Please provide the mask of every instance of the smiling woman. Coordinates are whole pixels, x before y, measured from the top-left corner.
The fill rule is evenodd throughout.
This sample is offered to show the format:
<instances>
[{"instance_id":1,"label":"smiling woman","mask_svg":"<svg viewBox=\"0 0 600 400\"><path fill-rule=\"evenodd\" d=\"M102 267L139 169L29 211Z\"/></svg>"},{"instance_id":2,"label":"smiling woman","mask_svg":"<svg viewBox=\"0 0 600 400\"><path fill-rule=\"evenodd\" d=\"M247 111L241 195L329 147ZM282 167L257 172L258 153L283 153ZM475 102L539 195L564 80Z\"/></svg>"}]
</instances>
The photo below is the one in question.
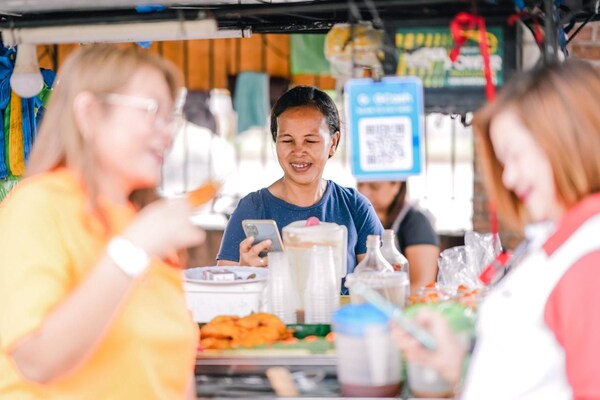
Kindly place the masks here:
<instances>
[{"instance_id":1,"label":"smiling woman","mask_svg":"<svg viewBox=\"0 0 600 400\"><path fill-rule=\"evenodd\" d=\"M185 200L157 200L139 212L127 198L143 189L154 189L159 181L163 153L170 145L175 132L169 123L181 84L178 72L171 64L146 52L104 45L84 47L72 54L62 67L28 164L27 176L3 202L0 214L0 399L93 398L129 399L133 398L172 399L194 398L193 369L198 333L185 304L179 262L172 256L178 250L201 243L204 234L189 222L193 207Z\"/></svg>"},{"instance_id":2,"label":"smiling woman","mask_svg":"<svg viewBox=\"0 0 600 400\"><path fill-rule=\"evenodd\" d=\"M269 263L258 255L271 245L269 241L253 245L254 238L244 239L241 221L245 219L272 219L276 221L280 230L291 222L316 217L320 220L345 225L348 230L348 272L352 272L357 261L361 260L366 251L366 239L369 234L382 234L382 226L370 203L354 189L344 187L322 178L326 163L335 154L341 135L339 114L333 100L321 90L307 86L298 86L285 93L274 106L271 115L271 133L275 143L277 158L284 175L268 187L252 193L242 199L227 225L218 256L218 265L236 265L265 266Z\"/></svg>"},{"instance_id":3,"label":"smiling woman","mask_svg":"<svg viewBox=\"0 0 600 400\"><path fill-rule=\"evenodd\" d=\"M600 399L600 314L588 311L600 306L600 247L597 237L600 225L600 75L594 66L581 60L570 59L560 64L547 64L515 76L501 90L495 100L476 112L473 122L485 182L500 215L516 227L529 222L524 232L527 239L520 247L523 252L509 261L506 274L490 288L479 308L477 323L477 339L460 399ZM407 360L436 369L450 382L458 384L465 365L465 349L442 315L424 312L415 317L417 322L432 333L438 345L433 352L423 348L400 328L396 329L395 340ZM501 380L497 371L503 371Z\"/></svg>"}]
</instances>

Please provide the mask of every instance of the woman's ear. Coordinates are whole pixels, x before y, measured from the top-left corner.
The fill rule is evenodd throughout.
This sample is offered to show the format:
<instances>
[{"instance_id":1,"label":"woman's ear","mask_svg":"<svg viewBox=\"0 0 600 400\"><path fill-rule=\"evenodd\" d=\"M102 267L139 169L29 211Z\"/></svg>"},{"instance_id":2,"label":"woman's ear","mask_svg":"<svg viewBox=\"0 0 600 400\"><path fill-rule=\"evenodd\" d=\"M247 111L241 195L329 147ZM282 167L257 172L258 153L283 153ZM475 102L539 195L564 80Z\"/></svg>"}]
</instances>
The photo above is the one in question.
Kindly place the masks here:
<instances>
[{"instance_id":1,"label":"woman's ear","mask_svg":"<svg viewBox=\"0 0 600 400\"><path fill-rule=\"evenodd\" d=\"M99 104L95 96L91 92L85 91L77 94L73 102L73 115L76 126L85 141L90 140L94 134L96 124L95 117L97 114Z\"/></svg>"},{"instance_id":2,"label":"woman's ear","mask_svg":"<svg viewBox=\"0 0 600 400\"><path fill-rule=\"evenodd\" d=\"M341 135L339 131L337 131L332 137L332 139L329 151L329 158L330 158L334 155L336 150L339 143L340 137Z\"/></svg>"}]
</instances>

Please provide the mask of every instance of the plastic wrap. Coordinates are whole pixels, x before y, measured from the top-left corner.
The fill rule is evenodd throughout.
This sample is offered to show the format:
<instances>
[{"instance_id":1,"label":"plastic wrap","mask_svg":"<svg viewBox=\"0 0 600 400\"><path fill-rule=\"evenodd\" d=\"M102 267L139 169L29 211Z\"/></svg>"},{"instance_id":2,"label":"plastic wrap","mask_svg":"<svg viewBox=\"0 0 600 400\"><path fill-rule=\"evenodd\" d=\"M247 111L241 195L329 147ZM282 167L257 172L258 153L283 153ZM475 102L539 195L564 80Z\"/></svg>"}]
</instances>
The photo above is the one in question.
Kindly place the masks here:
<instances>
[{"instance_id":1,"label":"plastic wrap","mask_svg":"<svg viewBox=\"0 0 600 400\"><path fill-rule=\"evenodd\" d=\"M501 250L500 240L497 235L495 241L492 234L482 234L470 231L465 233L465 245L450 248L443 251L440 255L439 263L438 282L439 287L446 292L454 295L462 289L478 289L483 286L479 279L480 273L488 264L494 260Z\"/></svg>"}]
</instances>

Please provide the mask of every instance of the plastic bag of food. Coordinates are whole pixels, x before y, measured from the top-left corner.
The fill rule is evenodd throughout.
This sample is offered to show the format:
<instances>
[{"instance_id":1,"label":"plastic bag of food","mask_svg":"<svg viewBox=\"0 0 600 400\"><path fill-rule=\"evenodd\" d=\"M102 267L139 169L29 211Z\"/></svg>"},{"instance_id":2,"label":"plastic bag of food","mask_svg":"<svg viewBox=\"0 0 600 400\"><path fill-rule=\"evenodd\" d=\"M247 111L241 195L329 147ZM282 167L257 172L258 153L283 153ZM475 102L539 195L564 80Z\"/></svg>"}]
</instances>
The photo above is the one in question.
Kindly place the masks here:
<instances>
[{"instance_id":1,"label":"plastic bag of food","mask_svg":"<svg viewBox=\"0 0 600 400\"><path fill-rule=\"evenodd\" d=\"M501 250L500 240L497 236L495 241L492 234L482 234L470 231L465 233L465 245L450 248L443 251L440 255L438 277L438 283L441 288L447 292L453 294L457 293L459 287L470 289L477 289L482 287L479 277L480 273L488 264L494 260Z\"/></svg>"}]
</instances>

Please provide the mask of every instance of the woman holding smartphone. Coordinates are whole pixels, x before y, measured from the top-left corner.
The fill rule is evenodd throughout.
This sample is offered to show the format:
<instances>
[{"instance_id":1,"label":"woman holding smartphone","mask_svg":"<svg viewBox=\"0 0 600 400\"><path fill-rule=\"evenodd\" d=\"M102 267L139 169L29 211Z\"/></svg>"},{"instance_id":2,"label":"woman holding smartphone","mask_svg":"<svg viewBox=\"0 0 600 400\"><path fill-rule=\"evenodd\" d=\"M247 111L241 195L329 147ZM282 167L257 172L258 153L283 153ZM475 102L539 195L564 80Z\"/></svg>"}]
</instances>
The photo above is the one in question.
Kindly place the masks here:
<instances>
[{"instance_id":1,"label":"woman holding smartphone","mask_svg":"<svg viewBox=\"0 0 600 400\"><path fill-rule=\"evenodd\" d=\"M245 237L241 221L248 219L271 219L276 221L279 230L292 222L315 217L322 221L346 225L348 232L348 273L365 256L367 235L382 234L383 228L373 208L367 199L354 189L343 187L322 177L327 160L335 154L341 135L339 113L333 100L324 92L314 87L297 86L285 93L274 105L271 115L271 133L275 143L277 159L283 171L283 176L268 187L252 193L243 198L232 215L225 230L218 257L217 265L268 266L268 258L260 255L273 244L269 240L254 244L254 237Z\"/></svg>"},{"instance_id":2,"label":"woman holding smartphone","mask_svg":"<svg viewBox=\"0 0 600 400\"><path fill-rule=\"evenodd\" d=\"M531 223L525 231L524 255L514 258L509 271L492 289L480 306L477 324L477 340L468 370L461 399L600 399L600 314L596 311L600 304L600 242L597 235L600 229L600 75L592 65L580 60L569 60L562 64L549 65L514 78L501 92L495 100L476 113L473 123L484 167L485 181L500 213L516 226ZM433 334L437 343L436 351L427 351L399 327L395 329L395 340L408 360L436 368L452 384L460 383L466 352L440 315L432 313L421 313L416 320Z\"/></svg>"}]
</instances>

